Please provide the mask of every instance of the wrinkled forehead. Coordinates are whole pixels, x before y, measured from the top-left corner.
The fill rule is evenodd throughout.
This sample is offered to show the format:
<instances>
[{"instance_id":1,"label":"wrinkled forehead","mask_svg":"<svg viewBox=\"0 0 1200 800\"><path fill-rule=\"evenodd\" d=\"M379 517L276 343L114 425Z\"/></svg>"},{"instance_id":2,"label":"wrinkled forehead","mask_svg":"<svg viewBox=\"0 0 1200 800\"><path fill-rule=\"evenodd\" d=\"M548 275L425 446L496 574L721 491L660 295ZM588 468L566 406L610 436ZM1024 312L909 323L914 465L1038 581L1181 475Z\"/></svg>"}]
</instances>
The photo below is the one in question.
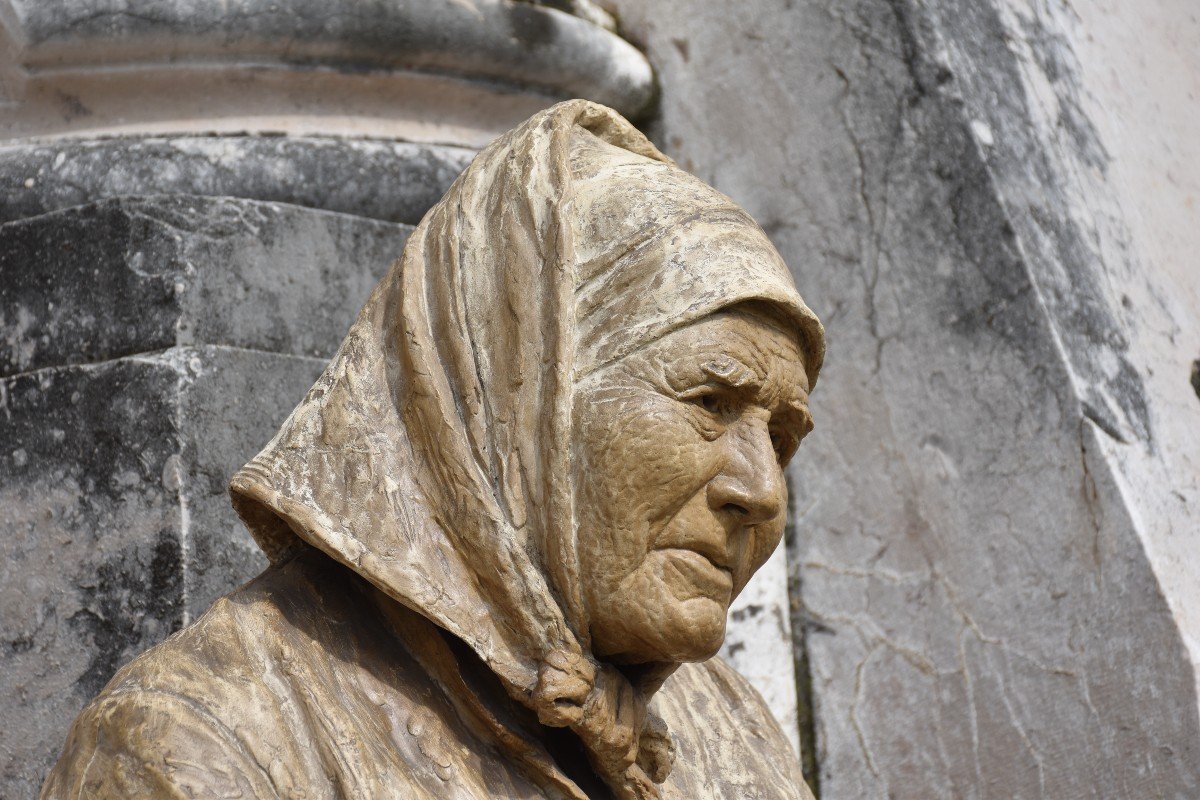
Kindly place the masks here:
<instances>
[{"instance_id":1,"label":"wrinkled forehead","mask_svg":"<svg viewBox=\"0 0 1200 800\"><path fill-rule=\"evenodd\" d=\"M714 382L727 385L765 397L782 397L799 402L807 401L808 385L806 359L792 326L779 324L770 307L757 304L744 304L719 311L666 334L623 360L646 356L669 376L704 374Z\"/></svg>"}]
</instances>

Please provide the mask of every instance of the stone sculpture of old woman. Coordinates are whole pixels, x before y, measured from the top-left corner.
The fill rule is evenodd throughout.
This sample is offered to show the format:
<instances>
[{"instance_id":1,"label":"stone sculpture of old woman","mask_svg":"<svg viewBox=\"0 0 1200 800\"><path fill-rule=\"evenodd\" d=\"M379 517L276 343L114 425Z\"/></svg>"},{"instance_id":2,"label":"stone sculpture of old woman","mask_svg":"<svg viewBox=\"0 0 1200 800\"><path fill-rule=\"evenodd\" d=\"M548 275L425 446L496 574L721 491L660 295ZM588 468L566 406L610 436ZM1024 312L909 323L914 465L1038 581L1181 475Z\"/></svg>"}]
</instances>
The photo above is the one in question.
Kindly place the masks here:
<instances>
[{"instance_id":1,"label":"stone sculpture of old woman","mask_svg":"<svg viewBox=\"0 0 1200 800\"><path fill-rule=\"evenodd\" d=\"M195 623L123 668L78 719L42 797L445 798L808 798L795 755L753 689L717 658L730 602L780 541L786 505L782 469L811 425L806 401L823 357L823 333L764 234L740 207L678 168L614 111L575 100L540 113L484 150L416 229L399 261L373 293L330 366L275 437L231 482L234 506L273 564L260 577L219 601Z\"/></svg>"}]
</instances>

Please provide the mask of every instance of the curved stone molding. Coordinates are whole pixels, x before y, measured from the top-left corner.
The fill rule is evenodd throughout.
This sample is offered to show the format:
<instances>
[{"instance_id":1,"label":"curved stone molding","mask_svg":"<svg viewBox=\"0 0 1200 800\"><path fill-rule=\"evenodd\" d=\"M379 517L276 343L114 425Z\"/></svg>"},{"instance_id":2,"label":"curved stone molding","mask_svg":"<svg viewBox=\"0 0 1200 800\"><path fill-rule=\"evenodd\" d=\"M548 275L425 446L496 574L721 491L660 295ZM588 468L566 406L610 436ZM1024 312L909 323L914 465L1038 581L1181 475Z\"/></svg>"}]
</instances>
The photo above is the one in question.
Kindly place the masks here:
<instances>
[{"instance_id":1,"label":"curved stone molding","mask_svg":"<svg viewBox=\"0 0 1200 800\"><path fill-rule=\"evenodd\" d=\"M0 184L11 188L0 194L0 224L105 199L141 195L185 195L271 201L349 214L389 222L416 224L475 154L472 148L350 138L227 135L223 136L125 137L74 139L0 145Z\"/></svg>"},{"instance_id":2,"label":"curved stone molding","mask_svg":"<svg viewBox=\"0 0 1200 800\"><path fill-rule=\"evenodd\" d=\"M183 0L9 0L0 6L3 40L0 85L11 105L0 135L18 137L79 133L267 131L383 136L478 146L549 100L575 96L600 101L634 117L652 100L653 78L649 64L633 46L593 22L544 6L506 0L234 0L219 4L196 4Z\"/></svg>"}]
</instances>

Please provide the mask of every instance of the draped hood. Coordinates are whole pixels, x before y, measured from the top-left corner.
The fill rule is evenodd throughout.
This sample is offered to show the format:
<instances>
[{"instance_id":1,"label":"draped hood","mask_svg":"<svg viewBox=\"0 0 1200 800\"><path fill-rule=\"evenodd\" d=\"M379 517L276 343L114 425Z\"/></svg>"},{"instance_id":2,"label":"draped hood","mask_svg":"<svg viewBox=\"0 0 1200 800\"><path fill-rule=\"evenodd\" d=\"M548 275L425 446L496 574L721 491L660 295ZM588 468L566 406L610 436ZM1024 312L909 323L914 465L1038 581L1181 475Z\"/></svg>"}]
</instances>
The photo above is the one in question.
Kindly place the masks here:
<instances>
[{"instance_id":1,"label":"draped hood","mask_svg":"<svg viewBox=\"0 0 1200 800\"><path fill-rule=\"evenodd\" d=\"M591 652L576 555L571 463L573 383L672 330L732 305L753 301L768 304L795 329L813 383L825 348L820 323L797 294L787 269L761 230L733 202L678 168L615 111L586 101L568 101L541 112L484 149L422 220L398 260L375 289L328 368L264 450L232 478L234 507L271 561L282 562L309 545L319 549L470 647L516 699L547 725L572 728L579 736L598 772L620 797L656 797L655 782L666 776L661 734L643 712L653 686L632 686L616 668L598 661Z\"/></svg>"}]
</instances>

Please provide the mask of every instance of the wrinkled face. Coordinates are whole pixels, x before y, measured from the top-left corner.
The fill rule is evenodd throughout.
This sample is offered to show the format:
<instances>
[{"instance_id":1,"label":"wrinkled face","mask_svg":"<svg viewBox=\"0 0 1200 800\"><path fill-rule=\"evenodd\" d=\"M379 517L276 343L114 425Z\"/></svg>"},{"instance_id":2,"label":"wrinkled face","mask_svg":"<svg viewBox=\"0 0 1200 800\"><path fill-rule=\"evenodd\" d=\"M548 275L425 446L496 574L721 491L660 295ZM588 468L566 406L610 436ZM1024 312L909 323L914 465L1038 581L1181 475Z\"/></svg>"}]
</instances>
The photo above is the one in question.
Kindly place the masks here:
<instances>
[{"instance_id":1,"label":"wrinkled face","mask_svg":"<svg viewBox=\"0 0 1200 800\"><path fill-rule=\"evenodd\" d=\"M577 386L575 405L575 502L583 589L596 656L620 663L699 661L714 654L723 642L729 603L780 542L788 499L782 470L811 426L802 353L795 338L762 314L730 309L673 332L586 379Z\"/></svg>"}]
</instances>

